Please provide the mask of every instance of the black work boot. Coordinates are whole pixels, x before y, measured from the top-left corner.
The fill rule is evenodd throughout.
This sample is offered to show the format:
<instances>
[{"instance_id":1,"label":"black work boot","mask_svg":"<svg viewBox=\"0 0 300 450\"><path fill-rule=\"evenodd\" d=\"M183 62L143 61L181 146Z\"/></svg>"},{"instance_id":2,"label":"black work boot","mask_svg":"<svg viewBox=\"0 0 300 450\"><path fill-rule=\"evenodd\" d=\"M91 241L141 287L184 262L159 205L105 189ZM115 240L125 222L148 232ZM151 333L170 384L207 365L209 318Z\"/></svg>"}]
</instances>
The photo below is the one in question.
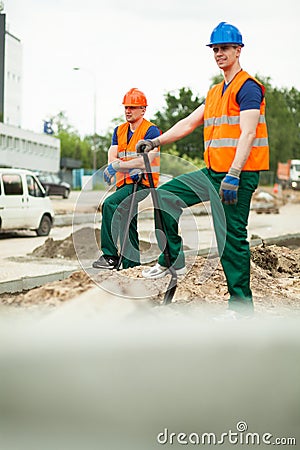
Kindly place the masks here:
<instances>
[{"instance_id":1,"label":"black work boot","mask_svg":"<svg viewBox=\"0 0 300 450\"><path fill-rule=\"evenodd\" d=\"M93 268L102 269L107 269L111 270L116 268L118 263L118 258L110 256L107 256L101 255L98 260L94 261L92 265Z\"/></svg>"}]
</instances>

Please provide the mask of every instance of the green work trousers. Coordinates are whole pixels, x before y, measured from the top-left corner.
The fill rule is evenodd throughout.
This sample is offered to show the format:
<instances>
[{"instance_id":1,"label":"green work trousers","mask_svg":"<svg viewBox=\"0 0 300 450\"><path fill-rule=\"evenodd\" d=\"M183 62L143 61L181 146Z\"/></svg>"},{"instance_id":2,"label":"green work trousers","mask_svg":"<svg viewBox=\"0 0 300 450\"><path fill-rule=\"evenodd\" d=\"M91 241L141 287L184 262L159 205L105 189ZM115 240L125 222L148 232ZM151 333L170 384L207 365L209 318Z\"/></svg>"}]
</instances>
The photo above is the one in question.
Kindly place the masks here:
<instances>
[{"instance_id":1,"label":"green work trousers","mask_svg":"<svg viewBox=\"0 0 300 450\"><path fill-rule=\"evenodd\" d=\"M234 205L222 205L219 195L220 184L227 173L217 173L209 169L205 168L198 171L182 175L171 180L157 189L159 205L162 215L162 219L171 258L171 264L178 269L185 265L182 240L178 233L178 223L184 208L206 201L210 200L212 215L220 259L226 277L229 295L229 308L243 312L253 310L252 293L250 287L250 247L247 238L247 229L251 198L258 185L259 177L259 172L241 172L240 183L238 191L238 202ZM157 232L157 240L162 252L164 243L160 232ZM163 252L159 258L159 263L163 266L167 266Z\"/></svg>"},{"instance_id":2,"label":"green work trousers","mask_svg":"<svg viewBox=\"0 0 300 450\"><path fill-rule=\"evenodd\" d=\"M148 196L150 189L139 183L134 200L132 195L134 184L126 184L118 188L115 192L106 198L102 206L101 242L101 249L104 256L112 256L118 258L119 256L118 246L122 247L124 238L127 240L122 263L124 269L140 265L140 260L139 241L137 229L137 223L138 203ZM131 218L129 215L130 204L133 198L134 203ZM124 236L127 224L130 219L130 224L128 236Z\"/></svg>"}]
</instances>

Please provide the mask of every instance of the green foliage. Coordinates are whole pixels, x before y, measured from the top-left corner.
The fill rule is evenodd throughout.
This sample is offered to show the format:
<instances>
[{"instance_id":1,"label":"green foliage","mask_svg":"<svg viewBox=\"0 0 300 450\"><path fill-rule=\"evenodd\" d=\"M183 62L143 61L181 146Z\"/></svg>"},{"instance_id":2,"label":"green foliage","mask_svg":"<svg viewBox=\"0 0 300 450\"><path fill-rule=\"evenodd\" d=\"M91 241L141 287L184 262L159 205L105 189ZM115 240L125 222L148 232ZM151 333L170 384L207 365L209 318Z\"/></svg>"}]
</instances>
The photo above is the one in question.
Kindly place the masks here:
<instances>
[{"instance_id":1,"label":"green foliage","mask_svg":"<svg viewBox=\"0 0 300 450\"><path fill-rule=\"evenodd\" d=\"M299 131L300 121L300 93L294 88L289 89L285 88L280 89L272 87L270 78L264 78L256 75L256 78L263 83L266 88L266 118L268 130L270 151L270 170L276 172L278 162L285 162L289 159L300 158L300 135Z\"/></svg>"},{"instance_id":2,"label":"green foliage","mask_svg":"<svg viewBox=\"0 0 300 450\"><path fill-rule=\"evenodd\" d=\"M61 157L67 157L77 159L82 162L82 168L89 169L93 169L94 159L94 147L96 150L96 168L98 169L107 163L107 149L109 148L111 139L110 133L105 136L86 136L82 139L77 131L70 125L64 112L59 112L56 116L52 117L52 121L55 129L56 129L56 137L60 138L61 146Z\"/></svg>"},{"instance_id":3,"label":"green foliage","mask_svg":"<svg viewBox=\"0 0 300 450\"><path fill-rule=\"evenodd\" d=\"M300 92L293 88L288 91L286 88L284 91L286 98L287 107L290 113L291 117L291 123L293 130L293 141L291 145L291 153L288 158L295 159L300 159L300 100Z\"/></svg>"},{"instance_id":4,"label":"green foliage","mask_svg":"<svg viewBox=\"0 0 300 450\"><path fill-rule=\"evenodd\" d=\"M210 88L215 85L221 83L224 79L222 74L221 73L217 75L216 75L211 78L211 81Z\"/></svg>"},{"instance_id":5,"label":"green foliage","mask_svg":"<svg viewBox=\"0 0 300 450\"><path fill-rule=\"evenodd\" d=\"M181 88L177 93L170 92L165 95L166 106L162 111L158 111L152 120L163 132L166 131L177 122L187 116L193 111L203 102L204 98L200 99L198 96L193 94L190 88ZM176 142L175 144L165 145L162 150L164 152L169 152L170 149L175 147L180 157L186 155L191 158L203 157L203 127L199 127L192 133L188 136Z\"/></svg>"},{"instance_id":6,"label":"green foliage","mask_svg":"<svg viewBox=\"0 0 300 450\"><path fill-rule=\"evenodd\" d=\"M205 166L204 161L199 157L192 158L185 154L184 155L180 155L178 150L176 149L176 145L169 148L168 153L164 152L161 153L161 158L160 167L161 173L169 174L175 177L184 173L188 173L199 169Z\"/></svg>"},{"instance_id":7,"label":"green foliage","mask_svg":"<svg viewBox=\"0 0 300 450\"><path fill-rule=\"evenodd\" d=\"M266 117L269 135L270 153L270 170L276 172L278 162L285 162L289 159L300 159L300 93L294 87L290 89L273 87L270 78L256 75L257 79L263 83L266 89ZM82 139L77 131L69 124L64 112L60 112L57 116L52 118L57 137L61 139L61 156L75 158L81 160L83 168L92 169L93 165L93 148L96 147L96 159L98 169L107 163L107 151L111 144L112 129L124 120L120 117L112 120L111 127L104 136L86 136ZM193 133L177 142L163 147L161 155L170 154L169 158L161 158L161 172L170 173L175 176L181 173L203 167L203 127L198 127ZM205 98L194 94L190 88L184 87L175 92L168 92L165 96L165 107L156 113L152 120L163 132L167 130L180 120L187 116L192 112L203 102ZM212 85L218 83L223 79L221 74L211 77ZM179 162L180 158L184 161Z\"/></svg>"}]
</instances>

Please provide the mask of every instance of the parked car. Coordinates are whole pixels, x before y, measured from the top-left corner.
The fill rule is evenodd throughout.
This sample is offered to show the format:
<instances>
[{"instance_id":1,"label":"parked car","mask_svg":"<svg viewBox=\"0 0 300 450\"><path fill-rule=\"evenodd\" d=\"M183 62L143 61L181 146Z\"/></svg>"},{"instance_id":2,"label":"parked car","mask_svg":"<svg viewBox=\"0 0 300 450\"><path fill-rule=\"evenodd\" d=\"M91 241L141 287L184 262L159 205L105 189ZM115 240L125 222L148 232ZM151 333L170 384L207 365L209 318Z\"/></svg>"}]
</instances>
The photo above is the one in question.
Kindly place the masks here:
<instances>
[{"instance_id":1,"label":"parked car","mask_svg":"<svg viewBox=\"0 0 300 450\"><path fill-rule=\"evenodd\" d=\"M0 168L0 231L13 230L19 230L26 229L35 230L38 236L48 236L52 227L54 220L54 212L52 206L51 201L47 195L45 190L33 172L26 170L18 169Z\"/></svg>"},{"instance_id":2,"label":"parked car","mask_svg":"<svg viewBox=\"0 0 300 450\"><path fill-rule=\"evenodd\" d=\"M52 196L53 195L61 196L65 199L69 197L70 192L71 188L70 184L67 183L61 180L57 175L53 174L45 174L39 173L41 174L37 174L38 178L45 189L47 193L47 195Z\"/></svg>"}]
</instances>

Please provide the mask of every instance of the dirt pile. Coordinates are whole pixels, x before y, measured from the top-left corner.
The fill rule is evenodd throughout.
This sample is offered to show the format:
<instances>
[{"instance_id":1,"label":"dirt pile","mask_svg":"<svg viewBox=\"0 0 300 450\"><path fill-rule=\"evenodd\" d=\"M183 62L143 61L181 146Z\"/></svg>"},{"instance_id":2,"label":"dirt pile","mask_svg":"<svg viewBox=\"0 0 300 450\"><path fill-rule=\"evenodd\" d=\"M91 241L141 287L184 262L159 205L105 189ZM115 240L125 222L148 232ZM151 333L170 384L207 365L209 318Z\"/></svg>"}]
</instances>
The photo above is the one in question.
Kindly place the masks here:
<instances>
[{"instance_id":1,"label":"dirt pile","mask_svg":"<svg viewBox=\"0 0 300 450\"><path fill-rule=\"evenodd\" d=\"M100 239L100 230L89 227L83 227L70 234L67 238L60 240L55 240L51 237L46 240L44 244L34 249L29 255L36 258L50 258L69 259L73 260L75 259L92 261L99 257ZM147 252L152 251L157 253L157 245L141 240L140 241L140 252Z\"/></svg>"},{"instance_id":2,"label":"dirt pile","mask_svg":"<svg viewBox=\"0 0 300 450\"><path fill-rule=\"evenodd\" d=\"M282 246L270 245L272 246L259 246L251 249L251 285L257 309L268 310L268 312L276 313L276 309L297 310L300 314L300 248L292 249Z\"/></svg>"},{"instance_id":3,"label":"dirt pile","mask_svg":"<svg viewBox=\"0 0 300 450\"><path fill-rule=\"evenodd\" d=\"M30 256L46 258L52 258L75 259L79 257L83 259L87 259L95 257L100 252L98 251L100 240L100 230L89 227L85 227L76 231L63 240L55 240L51 237L46 240L44 244L34 249Z\"/></svg>"},{"instance_id":4,"label":"dirt pile","mask_svg":"<svg viewBox=\"0 0 300 450\"><path fill-rule=\"evenodd\" d=\"M274 277L282 276L280 277L299 275L300 273L300 249L296 249L292 251L288 248L284 246L280 246L273 245L269 246L261 245L263 246L256 247L251 250L251 258L254 264L262 268L268 274Z\"/></svg>"},{"instance_id":5,"label":"dirt pile","mask_svg":"<svg viewBox=\"0 0 300 450\"><path fill-rule=\"evenodd\" d=\"M284 308L291 308L300 309L300 249L290 249L286 247L278 246L274 245L265 247L261 245L251 249L251 285L255 302L259 310L272 310L277 307ZM227 302L228 296L227 286L224 274L220 263L216 264L216 260L212 260L211 263L203 256L198 256L193 262L193 264L186 277L181 281L179 281L175 296L176 302L181 303L193 302L214 303ZM138 277L142 277L142 267L126 270L129 276ZM158 296L160 300L164 297L161 292Z\"/></svg>"},{"instance_id":6,"label":"dirt pile","mask_svg":"<svg viewBox=\"0 0 300 450\"><path fill-rule=\"evenodd\" d=\"M155 305L162 300L170 279L169 276L155 281L142 278L144 266L118 271L98 271L88 274L82 270L76 272L65 280L51 283L21 294L1 294L0 299L0 304L26 307L40 306L53 307L73 298L96 285L105 290L107 285L111 286L111 293L129 292L136 281L142 289L143 295L149 297ZM266 311L276 314L279 309L296 310L300 313L300 248L292 249L283 246L269 245L271 246L261 245L251 249L251 283L256 310L261 311ZM228 297L227 286L223 271L218 259L209 260L204 256L187 257L188 274L183 278L179 280L174 299L178 305L183 304L199 305L208 304L226 304ZM47 240L44 245L38 248L33 252L35 256L53 258L76 258L76 252L74 246L74 237L72 235L61 241ZM77 237L82 247L82 251L91 251L85 241L87 236L94 241L100 238L95 230L86 228L77 231ZM147 248L147 243L142 243L142 247Z\"/></svg>"}]
</instances>

